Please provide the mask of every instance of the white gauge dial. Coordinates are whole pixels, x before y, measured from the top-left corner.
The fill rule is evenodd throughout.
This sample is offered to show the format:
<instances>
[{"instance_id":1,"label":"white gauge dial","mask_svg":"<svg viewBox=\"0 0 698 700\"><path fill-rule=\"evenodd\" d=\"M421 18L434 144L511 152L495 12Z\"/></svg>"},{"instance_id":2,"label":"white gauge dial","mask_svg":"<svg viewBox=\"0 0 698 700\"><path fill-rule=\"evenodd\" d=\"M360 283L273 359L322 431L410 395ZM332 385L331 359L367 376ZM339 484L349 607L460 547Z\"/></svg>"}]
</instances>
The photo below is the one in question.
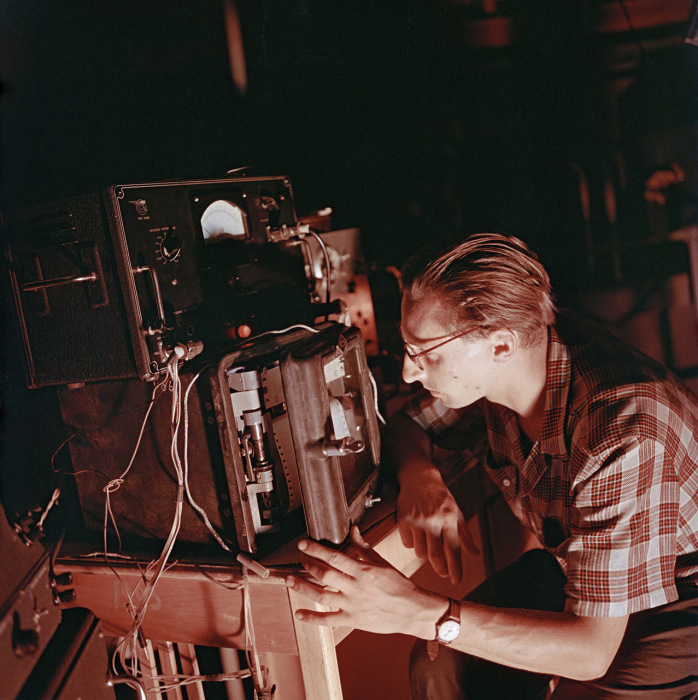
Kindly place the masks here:
<instances>
[{"instance_id":1,"label":"white gauge dial","mask_svg":"<svg viewBox=\"0 0 698 700\"><path fill-rule=\"evenodd\" d=\"M229 201L220 199L213 202L206 208L201 217L201 224L205 243L213 243L228 238L239 239L248 237L246 214L241 208Z\"/></svg>"}]
</instances>

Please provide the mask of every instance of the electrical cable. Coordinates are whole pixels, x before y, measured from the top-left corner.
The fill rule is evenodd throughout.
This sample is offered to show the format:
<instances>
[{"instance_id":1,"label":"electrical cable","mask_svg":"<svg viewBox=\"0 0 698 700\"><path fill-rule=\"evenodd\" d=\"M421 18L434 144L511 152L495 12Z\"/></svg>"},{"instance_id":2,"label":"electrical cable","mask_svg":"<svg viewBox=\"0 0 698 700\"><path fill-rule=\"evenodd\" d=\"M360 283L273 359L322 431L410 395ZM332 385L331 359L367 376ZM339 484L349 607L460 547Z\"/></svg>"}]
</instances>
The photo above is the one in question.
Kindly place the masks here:
<instances>
[{"instance_id":1,"label":"electrical cable","mask_svg":"<svg viewBox=\"0 0 698 700\"><path fill-rule=\"evenodd\" d=\"M206 527L220 546L226 551L234 555L234 553L223 540L213 527L207 514L204 509L199 506L194 499L190 491L188 479L189 472L188 457L188 437L189 433L188 416L188 401L189 393L197 380L203 371L203 368L193 377L188 386L184 396L183 406L184 416L184 460L183 481L188 501L193 508L200 514Z\"/></svg>"},{"instance_id":2,"label":"electrical cable","mask_svg":"<svg viewBox=\"0 0 698 700\"><path fill-rule=\"evenodd\" d=\"M177 451L176 441L181 418L181 406L180 402L181 390L181 383L178 370L179 365L176 361L168 364L168 373L172 381L173 403L172 414L172 441L171 452L177 475L177 487L178 487L175 512L171 529L161 555L156 564L156 572L147 584L140 602L134 624L135 629L139 628L157 583L163 571L173 549L180 528L183 503L183 472Z\"/></svg>"},{"instance_id":3,"label":"electrical cable","mask_svg":"<svg viewBox=\"0 0 698 700\"><path fill-rule=\"evenodd\" d=\"M274 329L266 331L257 335L253 336L250 340L256 340L265 336L270 335L274 335L283 334L298 328L307 330L314 333L319 333L320 329L315 328L306 324L297 323L299 324L294 324L283 329Z\"/></svg>"},{"instance_id":4,"label":"electrical cable","mask_svg":"<svg viewBox=\"0 0 698 700\"><path fill-rule=\"evenodd\" d=\"M271 697L270 690L267 686L267 669L261 666L257 649L250 608L248 580L249 580L247 567L243 565L243 589L245 629L248 664L251 669L254 664L254 672L248 671L246 677L251 676L256 690L260 697ZM197 512L201 515L206 526L221 547L229 553L234 554L214 529L204 509L197 504L190 492L188 480L189 469L188 464L188 401L189 393L203 370L201 370L191 380L184 395L183 405L184 421L184 458L183 481L188 501Z\"/></svg>"},{"instance_id":5,"label":"electrical cable","mask_svg":"<svg viewBox=\"0 0 698 700\"><path fill-rule=\"evenodd\" d=\"M231 584L217 579L206 571L198 562L194 561L193 563L197 571L213 583L227 590L238 590L243 587L241 583L237 583Z\"/></svg>"},{"instance_id":6,"label":"electrical cable","mask_svg":"<svg viewBox=\"0 0 698 700\"><path fill-rule=\"evenodd\" d=\"M174 516L169 534L159 558L148 566L144 577L145 583L144 589L137 607L133 603L133 597L141 581L131 594L127 592L128 603L127 607L133 619L130 630L117 647L112 658L112 667L116 673L116 658L123 659L122 652L128 646L132 648L131 658L134 664L131 668L132 675L137 676L136 663L137 663L136 644L140 643L141 647L145 649L145 645L141 630L142 621L158 581L162 574L173 549L180 528L183 500L183 474L176 450L176 442L181 412L179 407L181 392L181 381L179 375L179 361L173 352L174 361L168 362L166 376L162 382L169 382L172 395L172 441L171 452L178 482L178 489ZM118 528L108 503L109 494L120 487L134 460L153 404L151 404L143 422L137 444L129 464L120 477L104 488L107 495L107 505L105 505L105 553L107 548L106 540L107 520L107 510L110 514L112 522L118 533ZM155 572L148 580L148 575L154 567ZM126 663L123 667L128 668Z\"/></svg>"},{"instance_id":7,"label":"electrical cable","mask_svg":"<svg viewBox=\"0 0 698 700\"><path fill-rule=\"evenodd\" d=\"M50 467L55 474L69 474L73 476L85 473L97 473L107 481L110 479L104 474L94 469L83 469L76 472L66 472L55 467L55 458L67 444L81 434L107 425L115 419L141 409L149 406L154 399L151 399L150 403L140 405L112 415L106 420L93 424L81 427L65 439L54 452L50 459ZM155 388L160 388L165 384L162 382Z\"/></svg>"},{"instance_id":8,"label":"electrical cable","mask_svg":"<svg viewBox=\"0 0 698 700\"><path fill-rule=\"evenodd\" d=\"M247 669L242 671L202 675L204 674L188 675L149 675L147 679L160 682L165 684L159 687L157 691L164 692L174 690L183 686L198 682L223 682L231 680L241 680L251 676L251 672Z\"/></svg>"},{"instance_id":9,"label":"electrical cable","mask_svg":"<svg viewBox=\"0 0 698 700\"><path fill-rule=\"evenodd\" d=\"M379 409L378 394L378 390L376 381L370 369L369 368L368 373L373 392L374 406L374 410L379 421L384 425L386 425L386 420L382 415Z\"/></svg>"},{"instance_id":10,"label":"electrical cable","mask_svg":"<svg viewBox=\"0 0 698 700\"><path fill-rule=\"evenodd\" d=\"M273 689L268 687L268 669L260 663L251 611L251 606L249 586L249 577L247 567L243 566L243 602L245 635L246 655L249 668L251 672L251 678L257 694L259 698L270 698L273 694Z\"/></svg>"},{"instance_id":11,"label":"electrical cable","mask_svg":"<svg viewBox=\"0 0 698 700\"><path fill-rule=\"evenodd\" d=\"M113 675L108 677L107 681L107 685L111 687L117 684L125 684L137 691L139 700L146 700L146 693L141 683L136 679L130 676Z\"/></svg>"},{"instance_id":12,"label":"electrical cable","mask_svg":"<svg viewBox=\"0 0 698 700\"><path fill-rule=\"evenodd\" d=\"M78 436L83 433L103 426L107 424L117 417L123 416L147 406L151 406L155 399L155 392L150 402L115 414L105 421L95 424L84 426L73 433L61 442L51 456L49 465L53 473L65 477L69 475L75 477L82 474L89 473L95 473L105 479L105 481L110 482L109 478L106 474L95 469L81 469L77 471L67 472L63 470L56 468L55 463L56 457L67 444ZM51 509L58 503L62 490L62 485L58 485L54 490L48 504L44 509L37 525L38 532L42 532L44 523ZM157 390L162 384L155 388Z\"/></svg>"},{"instance_id":13,"label":"electrical cable","mask_svg":"<svg viewBox=\"0 0 698 700\"><path fill-rule=\"evenodd\" d=\"M157 391L167 382L167 377L154 387L151 400L146 411L136 443L130 459L128 465L120 476L115 479L110 480L103 490L106 494L105 503L104 545L105 553L107 550L107 545L106 540L108 524L108 518L114 526L119 545L121 549L121 541L117 526L111 508L110 497L112 493L118 490L123 483L134 462L139 449L148 420L153 407Z\"/></svg>"},{"instance_id":14,"label":"electrical cable","mask_svg":"<svg viewBox=\"0 0 698 700\"><path fill-rule=\"evenodd\" d=\"M109 521L113 524L119 547L121 552L121 540L119 530L111 506L110 498L112 493L119 489L125 478L130 470L139 449L144 432L158 392L167 384L168 380L166 376L162 381L154 386L151 399L141 425L141 429L129 463L123 473L116 479L112 480L104 487L105 497L105 509L103 533L103 554L105 562L118 581L126 597L126 607L130 615L135 619L136 613L136 608L133 601L133 595L109 560L107 536ZM136 564L141 572L141 577L144 581L146 574L140 570L140 566L137 561Z\"/></svg>"},{"instance_id":15,"label":"electrical cable","mask_svg":"<svg viewBox=\"0 0 698 700\"><path fill-rule=\"evenodd\" d=\"M58 501L61 491L61 487L56 487L54 490L51 498L40 518L37 524L38 531L43 531L43 525L47 516L52 508Z\"/></svg>"},{"instance_id":16,"label":"electrical cable","mask_svg":"<svg viewBox=\"0 0 698 700\"><path fill-rule=\"evenodd\" d=\"M100 471L88 469L73 473L96 472L109 481L104 488L105 502L103 537L103 551L91 556L103 556L107 565L117 578L126 597L126 607L133 620L131 627L115 648L111 661L114 683L139 683L139 678L145 676L162 684L160 690L165 692L199 681L222 681L240 679L254 675L250 670L210 675L184 675L158 676L146 674L139 667L137 648L139 644L147 655L147 647L141 631L142 623L157 583L165 571L180 529L184 493L192 506L201 516L210 532L224 550L233 553L214 529L205 511L195 501L189 489L188 438L188 402L190 391L202 373L203 368L193 377L182 398L182 382L179 372L181 355L174 351L167 365L167 374L154 388L133 450L127 466L117 478L110 479ZM120 533L111 504L111 496L122 486L136 459L158 393L168 384L172 396L170 453L177 477L177 497L172 526L160 556L146 567L134 589L130 591L109 559L116 557L133 560L130 555L109 552L107 538L110 522L114 530L120 553L122 545ZM104 424L82 427L64 440L51 456L51 468L54 473L68 474L55 468L55 458L65 445L81 433ZM39 521L40 528L51 509L58 501L61 491L57 486ZM260 665L255 641L251 648L258 678L266 677L266 668ZM178 438L183 418L184 424L184 458L182 463L178 450ZM206 577L227 589L238 590L244 584L228 585L203 572ZM268 688L259 686L260 696L271 697ZM140 585L144 586L139 602L135 604L135 597ZM246 611L246 627L251 626L248 599ZM117 667L117 660L129 675L123 677ZM313 333L319 330L306 326L302 326ZM122 415L143 407L141 406L116 415ZM282 333L293 327L271 333Z\"/></svg>"},{"instance_id":17,"label":"electrical cable","mask_svg":"<svg viewBox=\"0 0 698 700\"><path fill-rule=\"evenodd\" d=\"M325 293L325 303L328 304L331 302L331 270L329 254L327 247L325 243L317 232L310 230L310 235L313 236L318 243L322 251L325 263L325 282L326 286Z\"/></svg>"},{"instance_id":18,"label":"electrical cable","mask_svg":"<svg viewBox=\"0 0 698 700\"><path fill-rule=\"evenodd\" d=\"M182 397L182 382L179 372L179 355L167 365L167 376L172 394L170 453L177 477L178 488L175 514L169 536L158 559L150 563L142 579L134 590L127 594L129 611L133 619L133 623L128 633L118 644L112 657L112 671L118 676L116 661L120 659L123 667L135 678L144 677L161 683L160 690L164 692L201 680L219 681L232 680L252 676L251 671L243 671L230 674L217 674L213 676L157 676L145 673L139 668L136 647L137 642L142 641L140 629L150 601L158 581L165 570L180 528L184 493L192 506L202 517L208 529L224 549L232 553L212 526L206 513L195 501L189 489L188 438L189 433L188 412L188 401L191 390L205 368L201 369L191 380ZM181 459L178 449L178 437L183 423L184 454ZM145 584L138 605L134 605L133 599L141 583ZM130 649L130 664L123 658L126 650ZM128 467L119 479L117 489L128 472ZM227 588L240 589L240 584L234 587L215 581ZM142 642L141 647L147 652Z\"/></svg>"}]
</instances>

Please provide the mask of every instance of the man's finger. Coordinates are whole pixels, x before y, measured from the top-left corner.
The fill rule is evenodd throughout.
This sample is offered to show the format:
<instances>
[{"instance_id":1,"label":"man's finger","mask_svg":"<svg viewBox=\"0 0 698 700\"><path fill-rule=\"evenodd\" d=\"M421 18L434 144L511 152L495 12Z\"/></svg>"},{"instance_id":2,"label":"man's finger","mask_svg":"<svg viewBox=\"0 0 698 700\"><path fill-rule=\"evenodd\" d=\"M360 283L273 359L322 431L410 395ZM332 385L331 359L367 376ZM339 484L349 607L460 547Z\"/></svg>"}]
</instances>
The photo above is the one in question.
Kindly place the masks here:
<instances>
[{"instance_id":1,"label":"man's finger","mask_svg":"<svg viewBox=\"0 0 698 700\"><path fill-rule=\"evenodd\" d=\"M346 583L346 577L355 578L360 577L362 573L362 563L355 557L334 549L325 546L311 540L302 540L298 544L301 555L301 562L306 570L323 583L341 589ZM357 539L351 545L354 549L359 551L362 560L376 565L387 565L387 561L371 548L359 534Z\"/></svg>"},{"instance_id":2,"label":"man's finger","mask_svg":"<svg viewBox=\"0 0 698 700\"><path fill-rule=\"evenodd\" d=\"M413 529L412 532L413 546L417 557L426 561L429 557L429 553L427 537L423 530Z\"/></svg>"},{"instance_id":3,"label":"man's finger","mask_svg":"<svg viewBox=\"0 0 698 700\"><path fill-rule=\"evenodd\" d=\"M444 536L444 543L445 557L448 576L452 583L457 584L461 582L463 575L463 567L461 541L457 533L449 533L449 536Z\"/></svg>"},{"instance_id":4,"label":"man's finger","mask_svg":"<svg viewBox=\"0 0 698 700\"><path fill-rule=\"evenodd\" d=\"M458 532L461 546L468 552L471 554L476 555L480 554L480 550L472 537L467 524L464 519L459 521L458 526Z\"/></svg>"},{"instance_id":5,"label":"man's finger","mask_svg":"<svg viewBox=\"0 0 698 700\"><path fill-rule=\"evenodd\" d=\"M414 543L413 532L410 526L400 519L398 522L398 530L402 543L405 547L410 549L414 548Z\"/></svg>"},{"instance_id":6,"label":"man's finger","mask_svg":"<svg viewBox=\"0 0 698 700\"><path fill-rule=\"evenodd\" d=\"M334 588L320 585L298 575L288 575L285 580L287 587L292 588L301 595L320 605L330 608L338 609L336 603L340 593Z\"/></svg>"},{"instance_id":7,"label":"man's finger","mask_svg":"<svg viewBox=\"0 0 698 700\"><path fill-rule=\"evenodd\" d=\"M302 565L308 574L322 585L323 595L328 588L334 591L341 591L345 589L349 583L353 580L352 576L337 569L318 558L302 553L300 559ZM317 602L322 602L318 599Z\"/></svg>"},{"instance_id":8,"label":"man's finger","mask_svg":"<svg viewBox=\"0 0 698 700\"><path fill-rule=\"evenodd\" d=\"M448 569L444 552L444 545L441 534L437 535L428 532L427 536L428 554L428 558L434 570L439 576L446 577L448 574Z\"/></svg>"},{"instance_id":9,"label":"man's finger","mask_svg":"<svg viewBox=\"0 0 698 700\"><path fill-rule=\"evenodd\" d=\"M302 557L311 564L313 559L328 567L342 573L352 576L358 573L359 569L359 565L355 559L338 550L330 548L313 540L305 539L298 542L298 549L302 552Z\"/></svg>"},{"instance_id":10,"label":"man's finger","mask_svg":"<svg viewBox=\"0 0 698 700\"><path fill-rule=\"evenodd\" d=\"M352 526L350 533L350 539L351 543L349 547L345 549L345 552L355 552L361 560L378 565L383 565L387 564L386 560L367 543L357 526Z\"/></svg>"},{"instance_id":11,"label":"man's finger","mask_svg":"<svg viewBox=\"0 0 698 700\"><path fill-rule=\"evenodd\" d=\"M350 626L344 620L346 615L341 611L325 612L306 609L299 609L294 612L296 619L301 621L315 624L333 627Z\"/></svg>"},{"instance_id":12,"label":"man's finger","mask_svg":"<svg viewBox=\"0 0 698 700\"><path fill-rule=\"evenodd\" d=\"M294 590L300 595L305 597L326 609L322 610L312 609L297 609L294 614L296 619L311 623L332 626L337 626L341 625L340 617L344 612L333 604L332 594L317 586L299 577L291 575L286 578L286 583L287 587Z\"/></svg>"}]
</instances>

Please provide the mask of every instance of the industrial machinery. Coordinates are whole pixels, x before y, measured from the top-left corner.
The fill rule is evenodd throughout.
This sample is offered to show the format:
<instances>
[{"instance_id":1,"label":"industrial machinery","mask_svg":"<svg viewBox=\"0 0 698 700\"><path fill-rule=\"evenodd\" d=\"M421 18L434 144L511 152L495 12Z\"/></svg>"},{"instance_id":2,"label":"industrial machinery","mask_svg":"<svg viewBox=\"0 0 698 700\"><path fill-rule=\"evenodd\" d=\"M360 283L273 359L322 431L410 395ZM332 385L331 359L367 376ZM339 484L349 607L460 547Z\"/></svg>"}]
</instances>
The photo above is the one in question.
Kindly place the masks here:
<instances>
[{"instance_id":1,"label":"industrial machinery","mask_svg":"<svg viewBox=\"0 0 698 700\"><path fill-rule=\"evenodd\" d=\"M6 257L24 353L27 384L31 387L57 385L63 419L73 435L67 443L86 530L102 537L107 506L120 537L138 547L168 539L172 520L172 504L181 500L184 486L193 503L178 525L178 543L206 543L217 537L249 553L268 548L304 529L314 538L340 543L374 500L380 445L374 389L366 359L366 338L350 322L346 299L354 288L350 251L357 249L357 231L331 232L332 247L296 216L290 180L280 176L161 182L110 186L100 193L5 215ZM372 328L365 289L357 318L365 331ZM173 415L186 413L185 425L175 427ZM342 286L342 299L332 299L332 290ZM180 461L186 464L186 478L180 474Z\"/></svg>"},{"instance_id":2,"label":"industrial machinery","mask_svg":"<svg viewBox=\"0 0 698 700\"><path fill-rule=\"evenodd\" d=\"M286 177L271 177L167 182L110 186L102 192L5 215L3 231L7 241L6 256L20 331L23 339L27 383L31 387L133 377L151 381L163 374L174 347L181 343L189 357L202 351L213 353L231 345L235 340L296 321L308 323L329 310L315 303L304 238L310 231L296 220L291 184Z\"/></svg>"}]
</instances>

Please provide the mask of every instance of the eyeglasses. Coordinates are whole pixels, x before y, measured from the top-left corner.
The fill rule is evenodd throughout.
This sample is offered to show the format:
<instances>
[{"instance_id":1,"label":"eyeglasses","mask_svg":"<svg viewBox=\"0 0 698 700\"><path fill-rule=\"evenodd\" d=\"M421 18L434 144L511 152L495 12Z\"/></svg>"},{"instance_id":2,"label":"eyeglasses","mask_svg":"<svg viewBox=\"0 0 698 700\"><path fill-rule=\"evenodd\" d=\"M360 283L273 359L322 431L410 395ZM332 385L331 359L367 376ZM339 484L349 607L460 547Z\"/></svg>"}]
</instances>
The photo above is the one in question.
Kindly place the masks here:
<instances>
[{"instance_id":1,"label":"eyeglasses","mask_svg":"<svg viewBox=\"0 0 698 700\"><path fill-rule=\"evenodd\" d=\"M424 371L424 367L420 359L423 356L430 353L455 340L464 336L474 329L470 327L427 349L422 350L416 353L412 353L403 339L404 350L406 355L420 370ZM401 335L401 331L400 324L396 324Z\"/></svg>"}]
</instances>

